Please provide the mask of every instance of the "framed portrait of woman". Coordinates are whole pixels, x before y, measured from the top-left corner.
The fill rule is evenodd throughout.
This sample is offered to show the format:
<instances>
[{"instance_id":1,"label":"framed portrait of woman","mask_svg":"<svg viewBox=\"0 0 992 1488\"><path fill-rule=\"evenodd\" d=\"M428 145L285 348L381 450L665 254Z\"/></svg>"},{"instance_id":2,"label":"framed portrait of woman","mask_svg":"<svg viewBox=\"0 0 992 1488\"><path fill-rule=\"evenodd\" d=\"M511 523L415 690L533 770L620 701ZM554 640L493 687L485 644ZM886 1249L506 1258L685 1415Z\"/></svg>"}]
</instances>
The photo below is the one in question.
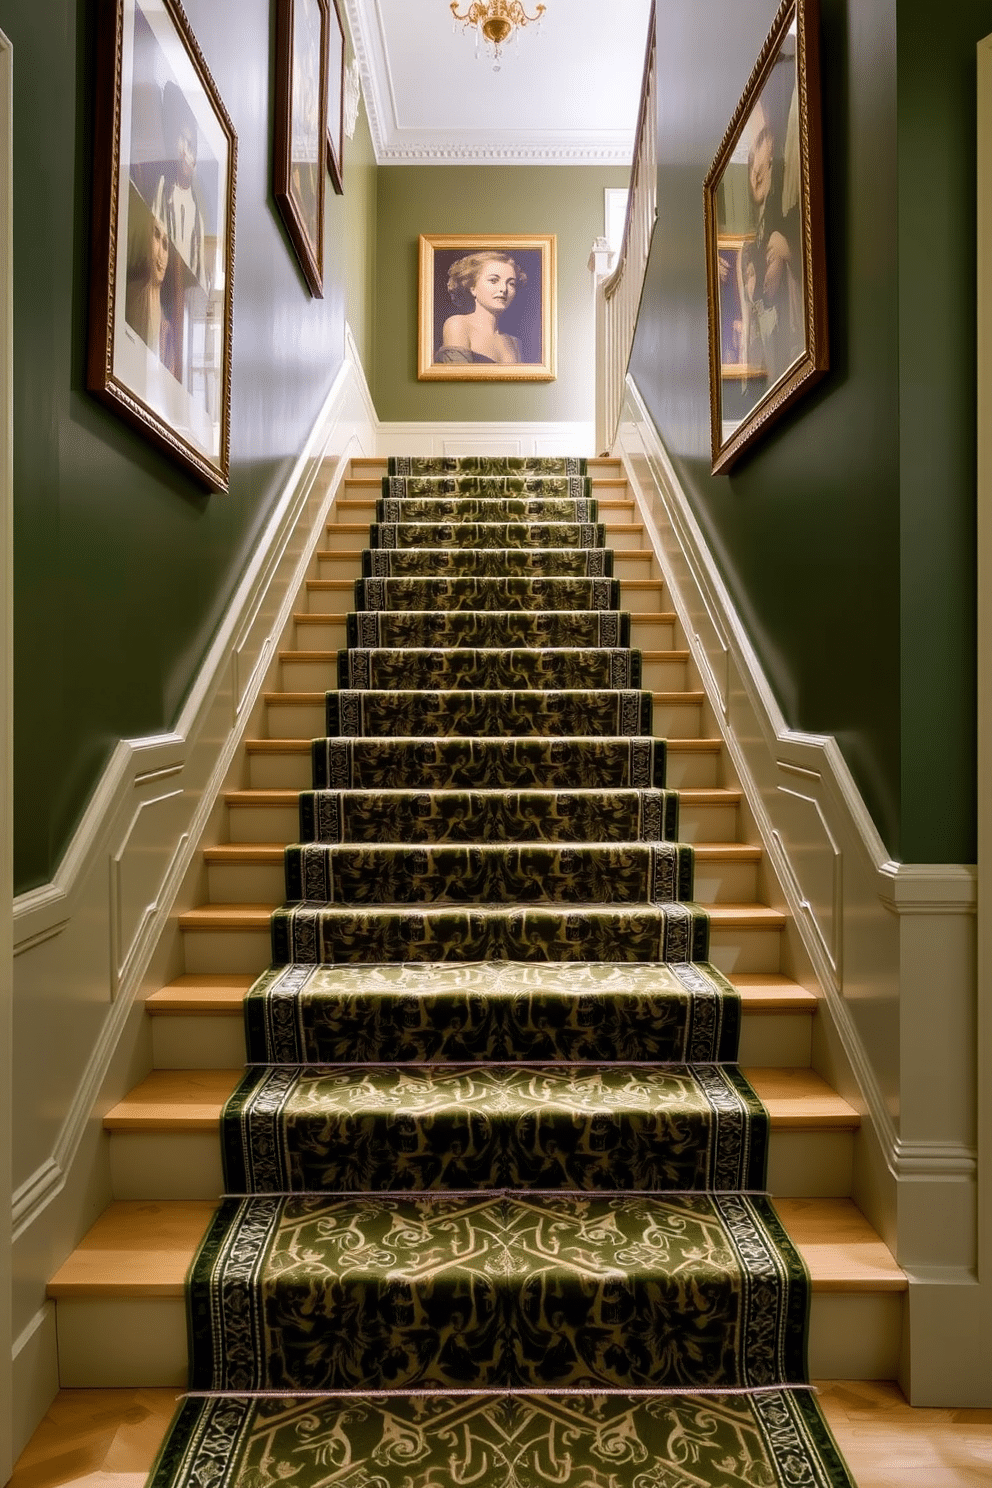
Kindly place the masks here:
<instances>
[{"instance_id":1,"label":"framed portrait of woman","mask_svg":"<svg viewBox=\"0 0 992 1488\"><path fill-rule=\"evenodd\" d=\"M556 239L554 235L421 235L419 242L419 306L418 377L422 380L496 381L503 380L552 381L556 376Z\"/></svg>"},{"instance_id":2,"label":"framed portrait of woman","mask_svg":"<svg viewBox=\"0 0 992 1488\"><path fill-rule=\"evenodd\" d=\"M98 0L95 147L87 386L209 490L228 488L237 137L179 0Z\"/></svg>"},{"instance_id":3,"label":"framed portrait of woman","mask_svg":"<svg viewBox=\"0 0 992 1488\"><path fill-rule=\"evenodd\" d=\"M274 177L274 196L311 294L319 299L323 295L324 217L326 157L329 0L277 0Z\"/></svg>"},{"instance_id":4,"label":"framed portrait of woman","mask_svg":"<svg viewBox=\"0 0 992 1488\"><path fill-rule=\"evenodd\" d=\"M820 120L817 0L784 0L704 184L710 366L712 473L724 473L828 368L827 320Z\"/></svg>"}]
</instances>

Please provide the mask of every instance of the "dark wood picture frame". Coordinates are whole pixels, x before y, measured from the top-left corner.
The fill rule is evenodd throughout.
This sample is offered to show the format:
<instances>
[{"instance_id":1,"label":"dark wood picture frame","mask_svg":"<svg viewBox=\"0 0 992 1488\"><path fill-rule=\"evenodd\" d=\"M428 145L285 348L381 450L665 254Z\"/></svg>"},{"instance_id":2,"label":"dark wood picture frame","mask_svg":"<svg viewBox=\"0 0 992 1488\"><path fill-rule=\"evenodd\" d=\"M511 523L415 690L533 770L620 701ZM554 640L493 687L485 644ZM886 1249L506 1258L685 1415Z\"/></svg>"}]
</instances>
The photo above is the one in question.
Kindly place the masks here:
<instances>
[{"instance_id":1,"label":"dark wood picture frame","mask_svg":"<svg viewBox=\"0 0 992 1488\"><path fill-rule=\"evenodd\" d=\"M703 185L708 303L712 474L727 472L763 433L822 376L829 367L820 106L818 0L784 0Z\"/></svg>"},{"instance_id":2,"label":"dark wood picture frame","mask_svg":"<svg viewBox=\"0 0 992 1488\"><path fill-rule=\"evenodd\" d=\"M314 297L323 297L324 225L327 113L327 41L329 22L329 0L276 0L276 47L274 185L275 198L304 275Z\"/></svg>"},{"instance_id":3,"label":"dark wood picture frame","mask_svg":"<svg viewBox=\"0 0 992 1488\"><path fill-rule=\"evenodd\" d=\"M209 491L226 491L229 483L237 136L179 0L97 0L93 194L89 304L87 387Z\"/></svg>"},{"instance_id":4,"label":"dark wood picture frame","mask_svg":"<svg viewBox=\"0 0 992 1488\"><path fill-rule=\"evenodd\" d=\"M418 379L446 381L550 381L556 379L556 235L529 234L432 234L419 236L419 294ZM475 331L465 323L476 320L477 289L469 284L465 274L473 274L481 281L486 262L495 262L513 277L513 293L495 315L498 344L516 343L517 361L498 362L470 349ZM463 346L445 346L449 327L461 322Z\"/></svg>"},{"instance_id":5,"label":"dark wood picture frame","mask_svg":"<svg viewBox=\"0 0 992 1488\"><path fill-rule=\"evenodd\" d=\"M344 188L343 164L345 131L344 126L344 103L346 56L346 39L339 8L339 0L330 0L330 20L328 28L327 123L327 165L336 194L343 194Z\"/></svg>"}]
</instances>

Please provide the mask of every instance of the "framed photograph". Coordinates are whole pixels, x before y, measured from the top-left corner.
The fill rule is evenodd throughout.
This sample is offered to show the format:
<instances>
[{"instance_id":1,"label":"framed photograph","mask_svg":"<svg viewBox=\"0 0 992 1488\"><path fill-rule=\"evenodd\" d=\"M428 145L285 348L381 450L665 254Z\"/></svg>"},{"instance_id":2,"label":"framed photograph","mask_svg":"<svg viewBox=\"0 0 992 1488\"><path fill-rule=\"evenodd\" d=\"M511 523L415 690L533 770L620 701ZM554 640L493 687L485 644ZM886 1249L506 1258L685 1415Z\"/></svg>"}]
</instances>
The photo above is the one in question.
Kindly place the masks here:
<instances>
[{"instance_id":1,"label":"framed photograph","mask_svg":"<svg viewBox=\"0 0 992 1488\"><path fill-rule=\"evenodd\" d=\"M87 385L208 489L228 489L237 143L235 131L178 0L98 0L95 144Z\"/></svg>"},{"instance_id":2,"label":"framed photograph","mask_svg":"<svg viewBox=\"0 0 992 1488\"><path fill-rule=\"evenodd\" d=\"M345 36L338 6L338 0L330 0L330 13L328 31L327 91L328 95L327 118L327 166L336 194L343 194L344 105L345 81Z\"/></svg>"},{"instance_id":3,"label":"framed photograph","mask_svg":"<svg viewBox=\"0 0 992 1488\"><path fill-rule=\"evenodd\" d=\"M710 370L712 473L728 471L757 438L828 369L828 353L819 84L817 0L784 0L704 184Z\"/></svg>"},{"instance_id":4,"label":"framed photograph","mask_svg":"<svg viewBox=\"0 0 992 1488\"><path fill-rule=\"evenodd\" d=\"M277 0L274 181L274 195L312 295L323 297L325 163L327 122L327 72L329 17L329 0Z\"/></svg>"},{"instance_id":5,"label":"framed photograph","mask_svg":"<svg viewBox=\"0 0 992 1488\"><path fill-rule=\"evenodd\" d=\"M419 262L419 309L418 376L421 380L553 380L556 375L556 238L552 235L421 235Z\"/></svg>"}]
</instances>

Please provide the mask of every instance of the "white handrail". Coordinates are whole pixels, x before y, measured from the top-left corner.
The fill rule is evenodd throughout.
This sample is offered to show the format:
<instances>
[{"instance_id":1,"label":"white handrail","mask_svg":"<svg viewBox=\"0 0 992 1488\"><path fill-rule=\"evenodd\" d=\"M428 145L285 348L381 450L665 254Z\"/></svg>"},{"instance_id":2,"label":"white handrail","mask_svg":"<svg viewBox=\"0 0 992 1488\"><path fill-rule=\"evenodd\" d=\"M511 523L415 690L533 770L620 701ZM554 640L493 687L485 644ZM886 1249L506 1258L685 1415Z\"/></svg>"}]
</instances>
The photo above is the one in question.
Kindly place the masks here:
<instances>
[{"instance_id":1,"label":"white handrail","mask_svg":"<svg viewBox=\"0 0 992 1488\"><path fill-rule=\"evenodd\" d=\"M625 227L616 269L611 276L596 288L596 449L607 453L613 446L623 401L626 373L633 340L657 209L656 64L654 11L652 7Z\"/></svg>"}]
</instances>

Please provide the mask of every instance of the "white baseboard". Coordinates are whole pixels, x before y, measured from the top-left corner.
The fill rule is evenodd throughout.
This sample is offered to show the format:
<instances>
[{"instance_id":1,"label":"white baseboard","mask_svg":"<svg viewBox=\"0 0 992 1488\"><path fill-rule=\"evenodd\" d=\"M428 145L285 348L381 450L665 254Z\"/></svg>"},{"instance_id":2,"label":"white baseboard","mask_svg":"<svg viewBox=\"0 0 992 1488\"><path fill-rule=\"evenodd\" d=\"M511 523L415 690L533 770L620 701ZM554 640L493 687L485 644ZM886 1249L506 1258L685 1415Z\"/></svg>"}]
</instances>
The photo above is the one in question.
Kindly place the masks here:
<instances>
[{"instance_id":1,"label":"white baseboard","mask_svg":"<svg viewBox=\"0 0 992 1488\"><path fill-rule=\"evenodd\" d=\"M24 1339L43 1302L46 1280L106 1203L110 1180L106 1142L100 1140L99 1122L111 1065L126 1058L119 1046L160 938L261 691L264 679L351 457L375 453L376 417L350 331L346 359L271 517L200 669L173 732L119 742L51 883L14 900L14 988L18 1054L14 1070L14 1147L20 1166L11 1204L17 1271L13 1333ZM47 1380L52 1371L36 1362L34 1345L20 1349L13 1368ZM35 1388L15 1384L15 1395L37 1402ZM36 1335L43 1340L55 1335L46 1326Z\"/></svg>"},{"instance_id":2,"label":"white baseboard","mask_svg":"<svg viewBox=\"0 0 992 1488\"><path fill-rule=\"evenodd\" d=\"M587 456L595 454L595 426L592 420L585 422L518 423L514 422L446 422L424 423L387 422L378 426L378 453L385 455L443 455L456 456L480 454L522 456L572 455Z\"/></svg>"},{"instance_id":3,"label":"white baseboard","mask_svg":"<svg viewBox=\"0 0 992 1488\"><path fill-rule=\"evenodd\" d=\"M976 1232L975 940L976 872L972 865L891 862L835 739L789 729L675 472L634 384L629 380L617 443L695 665L761 839L784 906L789 910L824 999L823 1009L844 1054L832 1076L857 1082L843 1091L861 1108L877 1158L865 1156L856 1197L911 1277L911 1317L918 1311L921 1326L912 1328L908 1372L915 1392L930 1393L938 1375L944 1392L974 1401L976 1390L992 1405L992 1352L979 1325L953 1341L933 1334L935 1311L919 1299L928 1282L970 1287L973 1303L992 1282L979 1278ZM829 1039L820 1053L829 1062Z\"/></svg>"}]
</instances>

